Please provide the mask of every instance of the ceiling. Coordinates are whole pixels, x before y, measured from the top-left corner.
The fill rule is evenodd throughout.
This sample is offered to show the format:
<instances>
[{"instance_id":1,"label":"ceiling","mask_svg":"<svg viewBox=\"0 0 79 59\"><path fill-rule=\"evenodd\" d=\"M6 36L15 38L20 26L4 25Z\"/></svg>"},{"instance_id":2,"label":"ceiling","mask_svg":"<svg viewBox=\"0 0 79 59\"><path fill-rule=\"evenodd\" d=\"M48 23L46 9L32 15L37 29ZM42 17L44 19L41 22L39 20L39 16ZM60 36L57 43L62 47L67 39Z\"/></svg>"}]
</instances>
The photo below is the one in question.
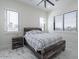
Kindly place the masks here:
<instances>
[{"instance_id":1,"label":"ceiling","mask_svg":"<svg viewBox=\"0 0 79 59\"><path fill-rule=\"evenodd\" d=\"M21 2L27 4L33 7L39 8L45 11L50 11L55 9L56 8L62 7L67 5L67 6L71 4L76 3L76 5L78 1L76 0L50 0L51 2L55 4L55 6L50 5L52 4L47 3L47 8L44 7L44 2L42 2L38 7L37 4L42 0L16 0Z\"/></svg>"}]
</instances>

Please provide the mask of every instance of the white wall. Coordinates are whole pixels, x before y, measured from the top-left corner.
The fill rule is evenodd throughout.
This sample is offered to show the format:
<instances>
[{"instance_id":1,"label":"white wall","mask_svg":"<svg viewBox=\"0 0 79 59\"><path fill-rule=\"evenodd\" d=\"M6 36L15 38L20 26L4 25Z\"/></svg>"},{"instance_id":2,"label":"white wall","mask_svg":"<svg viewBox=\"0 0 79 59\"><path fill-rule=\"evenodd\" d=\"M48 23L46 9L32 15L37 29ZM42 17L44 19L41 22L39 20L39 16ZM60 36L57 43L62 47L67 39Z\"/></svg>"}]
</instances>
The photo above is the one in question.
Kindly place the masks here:
<instances>
[{"instance_id":1,"label":"white wall","mask_svg":"<svg viewBox=\"0 0 79 59\"><path fill-rule=\"evenodd\" d=\"M3 49L7 48L11 48L11 46L12 42L11 44L12 37L18 36L22 36L23 32L23 28L26 27L39 27L39 17L43 17L46 18L46 12L43 11L32 7L27 5L20 2L19 2L12 0L0 0L0 50ZM19 33L9 33L5 32L5 19L6 21L5 16L5 9L9 9L15 11L17 11L19 14Z\"/></svg>"}]
</instances>

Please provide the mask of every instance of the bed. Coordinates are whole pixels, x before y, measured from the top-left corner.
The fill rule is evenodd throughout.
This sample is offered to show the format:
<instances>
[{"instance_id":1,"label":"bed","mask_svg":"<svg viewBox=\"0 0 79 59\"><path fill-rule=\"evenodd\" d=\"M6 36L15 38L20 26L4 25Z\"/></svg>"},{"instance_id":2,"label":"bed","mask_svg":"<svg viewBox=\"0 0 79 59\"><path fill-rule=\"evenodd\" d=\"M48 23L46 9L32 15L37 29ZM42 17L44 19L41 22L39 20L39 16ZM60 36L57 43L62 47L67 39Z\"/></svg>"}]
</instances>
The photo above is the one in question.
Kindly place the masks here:
<instances>
[{"instance_id":1,"label":"bed","mask_svg":"<svg viewBox=\"0 0 79 59\"><path fill-rule=\"evenodd\" d=\"M53 56L53 57L58 54L60 52L65 50L65 43L66 43L65 40L59 40L59 41L58 40L57 41L55 40L54 41L56 41L55 43L53 43L54 44L48 45L48 46L45 46L46 45L42 46L42 48L38 49L38 47L40 47L39 45L36 44L35 46L37 46L37 47L34 47L34 46L30 45L31 43L30 42L29 43L27 39L30 37L31 38L31 36L28 37L27 35L28 38L24 37L24 45L26 46L34 52L35 55L38 57L38 59L48 59L51 58ZM24 36L26 35L26 33L29 33L29 32L34 30L34 31L37 31L39 34L36 34L37 37L35 37L36 39L37 40L37 37L40 37L40 31L42 31L41 28L24 28ZM50 39L49 39L49 43L50 43ZM48 36L47 33L45 33ZM45 41L45 44L46 44L46 41ZM41 37L44 36L42 35ZM43 40L45 40L44 38ZM44 33L41 33L44 34ZM31 35L34 36L34 35ZM40 30L38 31L38 30ZM43 42L44 43L44 41ZM34 33L33 33L34 34ZM38 36L37 36L38 35ZM48 38L48 37L47 37ZM61 38L60 38L61 39ZM31 39L32 40L32 39ZM34 40L34 39L33 39ZM36 41L37 42L37 41ZM53 42L53 41L52 41ZM39 42L38 42L39 43ZM43 48L44 47L44 48ZM37 49L36 49L37 48Z\"/></svg>"}]
</instances>

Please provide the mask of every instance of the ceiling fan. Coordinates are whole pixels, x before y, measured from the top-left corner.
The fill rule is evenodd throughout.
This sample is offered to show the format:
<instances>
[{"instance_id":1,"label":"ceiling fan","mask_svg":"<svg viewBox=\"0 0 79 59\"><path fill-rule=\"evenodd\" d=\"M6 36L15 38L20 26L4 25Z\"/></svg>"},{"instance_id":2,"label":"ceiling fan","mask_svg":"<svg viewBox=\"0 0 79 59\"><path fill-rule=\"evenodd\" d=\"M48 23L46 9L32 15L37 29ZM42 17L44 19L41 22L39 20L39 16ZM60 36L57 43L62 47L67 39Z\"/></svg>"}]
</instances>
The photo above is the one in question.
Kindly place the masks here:
<instances>
[{"instance_id":1,"label":"ceiling fan","mask_svg":"<svg viewBox=\"0 0 79 59\"><path fill-rule=\"evenodd\" d=\"M44 2L44 6L46 9L46 4L47 2L51 4L53 7L54 5L55 4L48 0L44 0L40 1L37 5L37 6L41 4L43 2Z\"/></svg>"}]
</instances>

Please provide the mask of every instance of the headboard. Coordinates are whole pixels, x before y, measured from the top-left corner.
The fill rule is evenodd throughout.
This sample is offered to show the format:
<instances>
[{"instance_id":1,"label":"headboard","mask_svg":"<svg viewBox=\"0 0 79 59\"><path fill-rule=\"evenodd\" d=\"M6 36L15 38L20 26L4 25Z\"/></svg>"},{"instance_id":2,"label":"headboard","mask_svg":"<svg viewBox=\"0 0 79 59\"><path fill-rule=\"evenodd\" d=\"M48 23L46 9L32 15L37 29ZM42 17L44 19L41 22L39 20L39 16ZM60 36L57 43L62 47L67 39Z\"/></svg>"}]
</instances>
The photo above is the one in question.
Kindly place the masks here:
<instances>
[{"instance_id":1,"label":"headboard","mask_svg":"<svg viewBox=\"0 0 79 59\"><path fill-rule=\"evenodd\" d=\"M40 28L35 28L27 27L29 28L24 28L24 36L26 32L33 30L38 30L42 31L42 29Z\"/></svg>"}]
</instances>

